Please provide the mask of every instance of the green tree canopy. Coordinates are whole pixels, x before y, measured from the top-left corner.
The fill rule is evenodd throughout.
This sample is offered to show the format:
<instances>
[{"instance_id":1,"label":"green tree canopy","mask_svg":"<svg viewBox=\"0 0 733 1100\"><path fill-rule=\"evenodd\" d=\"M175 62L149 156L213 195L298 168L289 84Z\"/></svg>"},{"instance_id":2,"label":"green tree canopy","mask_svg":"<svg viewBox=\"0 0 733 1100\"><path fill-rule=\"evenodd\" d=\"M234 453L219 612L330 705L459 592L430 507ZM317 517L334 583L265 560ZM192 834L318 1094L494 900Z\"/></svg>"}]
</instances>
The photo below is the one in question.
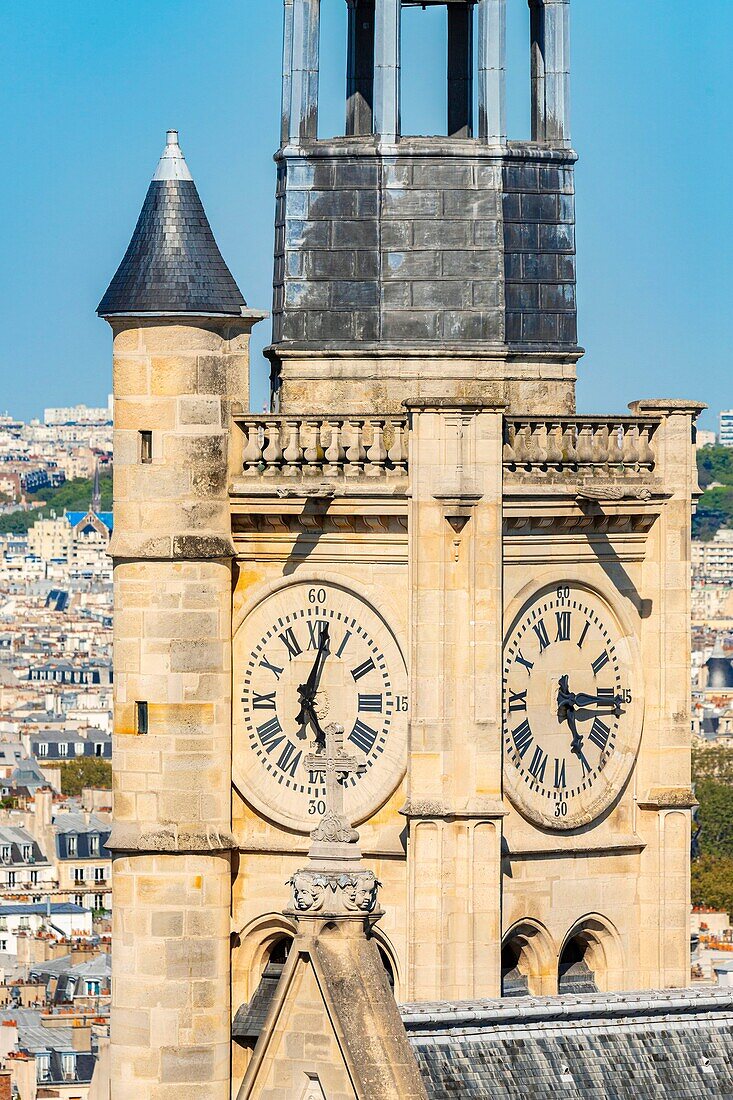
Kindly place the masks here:
<instances>
[{"instance_id":1,"label":"green tree canopy","mask_svg":"<svg viewBox=\"0 0 733 1100\"><path fill-rule=\"evenodd\" d=\"M111 790L112 784L112 767L109 761L99 757L81 757L61 764L61 790L63 794L76 797L80 796L84 788L107 789Z\"/></svg>"}]
</instances>

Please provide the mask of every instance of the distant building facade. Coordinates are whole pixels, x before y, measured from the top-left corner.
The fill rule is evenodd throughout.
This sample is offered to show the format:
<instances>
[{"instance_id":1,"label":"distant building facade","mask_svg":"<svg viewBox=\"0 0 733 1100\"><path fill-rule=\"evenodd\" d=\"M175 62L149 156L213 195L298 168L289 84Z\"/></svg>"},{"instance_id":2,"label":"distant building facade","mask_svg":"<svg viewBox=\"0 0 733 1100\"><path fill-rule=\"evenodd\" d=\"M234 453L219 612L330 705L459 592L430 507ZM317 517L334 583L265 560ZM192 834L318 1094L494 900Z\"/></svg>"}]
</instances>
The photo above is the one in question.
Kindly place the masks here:
<instances>
[{"instance_id":1,"label":"distant building facade","mask_svg":"<svg viewBox=\"0 0 733 1100\"><path fill-rule=\"evenodd\" d=\"M719 415L719 431L718 440L721 445L728 447L733 447L733 410L722 410Z\"/></svg>"}]
</instances>

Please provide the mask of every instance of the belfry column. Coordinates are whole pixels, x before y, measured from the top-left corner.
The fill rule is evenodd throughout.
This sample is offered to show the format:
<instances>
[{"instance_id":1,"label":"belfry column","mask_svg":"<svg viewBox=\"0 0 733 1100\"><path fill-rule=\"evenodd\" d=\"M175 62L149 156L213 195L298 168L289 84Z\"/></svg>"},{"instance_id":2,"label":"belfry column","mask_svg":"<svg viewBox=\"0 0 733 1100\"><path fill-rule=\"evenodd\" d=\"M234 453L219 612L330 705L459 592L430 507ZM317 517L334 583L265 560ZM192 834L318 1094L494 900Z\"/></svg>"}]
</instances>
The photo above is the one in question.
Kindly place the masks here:
<instances>
[{"instance_id":1,"label":"belfry column","mask_svg":"<svg viewBox=\"0 0 733 1100\"><path fill-rule=\"evenodd\" d=\"M108 845L113 852L113 971L111 1031L112 1100L175 1100L194 1095L202 1100L230 1100L230 1042L231 752L231 540L228 501L229 426L232 402L248 398L248 335L259 314L250 313L219 252L174 132L170 134L128 250L98 309L114 332L115 530L111 547L114 563L114 822Z\"/></svg>"},{"instance_id":2,"label":"belfry column","mask_svg":"<svg viewBox=\"0 0 733 1100\"><path fill-rule=\"evenodd\" d=\"M411 639L411 727L408 801L404 811L408 819L409 917L410 921L407 1000L469 999L500 994L501 915L500 870L503 809L501 799L502 504L502 407L468 406L438 402L411 403L411 469L410 554L412 606Z\"/></svg>"}]
</instances>

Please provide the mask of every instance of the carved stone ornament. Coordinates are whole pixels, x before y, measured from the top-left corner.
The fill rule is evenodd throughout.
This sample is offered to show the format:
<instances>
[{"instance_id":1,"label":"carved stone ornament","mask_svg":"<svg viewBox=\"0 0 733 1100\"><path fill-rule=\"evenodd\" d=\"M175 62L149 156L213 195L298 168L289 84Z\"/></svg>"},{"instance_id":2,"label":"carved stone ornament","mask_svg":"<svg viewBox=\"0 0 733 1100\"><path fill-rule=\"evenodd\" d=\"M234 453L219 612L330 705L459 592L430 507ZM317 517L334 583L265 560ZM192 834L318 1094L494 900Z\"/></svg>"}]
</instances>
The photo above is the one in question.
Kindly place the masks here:
<instances>
[{"instance_id":1,"label":"carved stone ornament","mask_svg":"<svg viewBox=\"0 0 733 1100\"><path fill-rule=\"evenodd\" d=\"M292 909L297 913L327 913L335 915L353 913L372 913L376 909L378 889L381 884L371 870L352 872L302 870L295 873L288 882L292 891Z\"/></svg>"},{"instance_id":2,"label":"carved stone ornament","mask_svg":"<svg viewBox=\"0 0 733 1100\"><path fill-rule=\"evenodd\" d=\"M359 832L351 827L346 819L332 810L328 810L323 816L316 827L311 833L311 839L316 842L356 844L359 839Z\"/></svg>"},{"instance_id":3,"label":"carved stone ornament","mask_svg":"<svg viewBox=\"0 0 733 1100\"><path fill-rule=\"evenodd\" d=\"M625 499L633 499L643 501L651 500L652 494L651 489L645 486L627 486L612 484L601 484L579 483L577 490L577 496L582 499L589 500L607 500L611 501Z\"/></svg>"}]
</instances>

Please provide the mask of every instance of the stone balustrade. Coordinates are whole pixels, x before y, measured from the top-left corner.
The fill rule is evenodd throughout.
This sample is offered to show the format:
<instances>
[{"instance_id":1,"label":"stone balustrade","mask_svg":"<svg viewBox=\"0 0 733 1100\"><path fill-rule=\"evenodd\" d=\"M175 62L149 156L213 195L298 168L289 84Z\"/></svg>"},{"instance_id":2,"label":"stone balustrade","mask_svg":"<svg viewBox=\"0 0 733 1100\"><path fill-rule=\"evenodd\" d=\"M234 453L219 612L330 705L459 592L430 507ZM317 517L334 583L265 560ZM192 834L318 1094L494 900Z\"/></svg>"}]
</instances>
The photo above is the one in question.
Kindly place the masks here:
<instances>
[{"instance_id":1,"label":"stone balustrade","mask_svg":"<svg viewBox=\"0 0 733 1100\"><path fill-rule=\"evenodd\" d=\"M407 421L406 417L312 416L247 415L236 417L236 422L244 437L242 460L243 477L250 479L284 478L291 479L393 478L406 477L408 468L408 450Z\"/></svg>"},{"instance_id":2,"label":"stone balustrade","mask_svg":"<svg viewBox=\"0 0 733 1100\"><path fill-rule=\"evenodd\" d=\"M569 416L542 418L506 418L504 426L503 460L506 473L520 478L527 474L532 481L539 477L550 480L607 477L615 480L619 478L648 479L655 469L654 437L659 423L659 419L623 416L607 418Z\"/></svg>"}]
</instances>

